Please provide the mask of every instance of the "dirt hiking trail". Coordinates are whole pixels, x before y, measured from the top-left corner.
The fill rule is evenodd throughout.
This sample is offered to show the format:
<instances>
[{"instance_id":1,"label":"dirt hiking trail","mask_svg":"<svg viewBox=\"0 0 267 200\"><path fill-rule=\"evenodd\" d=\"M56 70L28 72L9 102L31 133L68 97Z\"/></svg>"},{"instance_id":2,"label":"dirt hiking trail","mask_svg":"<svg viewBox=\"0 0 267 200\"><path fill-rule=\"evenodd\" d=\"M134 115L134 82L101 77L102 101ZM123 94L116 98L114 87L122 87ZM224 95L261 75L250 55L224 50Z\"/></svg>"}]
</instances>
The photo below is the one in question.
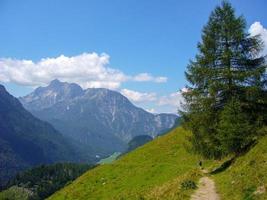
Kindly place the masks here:
<instances>
[{"instance_id":1,"label":"dirt hiking trail","mask_svg":"<svg viewBox=\"0 0 267 200\"><path fill-rule=\"evenodd\" d=\"M218 193L217 194L216 189L214 181L210 178L206 176L201 178L200 179L198 184L198 188L195 193L191 196L191 200L220 200Z\"/></svg>"}]
</instances>

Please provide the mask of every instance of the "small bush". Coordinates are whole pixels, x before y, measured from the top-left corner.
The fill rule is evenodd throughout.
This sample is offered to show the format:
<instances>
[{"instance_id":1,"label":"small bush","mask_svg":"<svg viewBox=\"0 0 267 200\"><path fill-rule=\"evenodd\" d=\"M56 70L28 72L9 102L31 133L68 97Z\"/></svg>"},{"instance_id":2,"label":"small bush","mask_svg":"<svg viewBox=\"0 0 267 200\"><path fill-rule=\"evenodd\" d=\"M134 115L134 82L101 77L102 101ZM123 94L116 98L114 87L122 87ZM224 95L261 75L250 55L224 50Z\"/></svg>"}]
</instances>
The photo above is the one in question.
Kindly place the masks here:
<instances>
[{"instance_id":1,"label":"small bush","mask_svg":"<svg viewBox=\"0 0 267 200\"><path fill-rule=\"evenodd\" d=\"M186 180L182 182L181 185L182 189L187 189L185 190L192 189L196 189L197 187L196 183L194 181L190 180Z\"/></svg>"}]
</instances>

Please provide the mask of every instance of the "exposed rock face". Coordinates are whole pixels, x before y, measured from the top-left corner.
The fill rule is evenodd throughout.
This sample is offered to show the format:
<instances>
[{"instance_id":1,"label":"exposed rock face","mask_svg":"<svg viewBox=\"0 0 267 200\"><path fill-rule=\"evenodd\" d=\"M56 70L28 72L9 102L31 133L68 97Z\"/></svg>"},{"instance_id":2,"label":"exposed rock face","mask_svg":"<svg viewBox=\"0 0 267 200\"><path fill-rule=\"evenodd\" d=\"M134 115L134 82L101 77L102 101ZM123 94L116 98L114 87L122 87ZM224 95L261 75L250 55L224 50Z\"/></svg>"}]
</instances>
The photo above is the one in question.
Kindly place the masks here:
<instances>
[{"instance_id":1,"label":"exposed rock face","mask_svg":"<svg viewBox=\"0 0 267 200\"><path fill-rule=\"evenodd\" d=\"M20 99L25 108L34 114L38 118L48 121L57 129L65 135L76 141L82 145L89 146L96 150L99 155L111 154L115 151L122 151L127 147L127 143L134 137L138 135L148 135L152 137L156 136L164 130L171 128L174 124L178 116L171 114L160 114L156 115L149 113L142 109L135 106L124 96L117 92L102 88L84 90L77 84L71 84L54 80L46 87L37 88L34 92Z\"/></svg>"}]
</instances>

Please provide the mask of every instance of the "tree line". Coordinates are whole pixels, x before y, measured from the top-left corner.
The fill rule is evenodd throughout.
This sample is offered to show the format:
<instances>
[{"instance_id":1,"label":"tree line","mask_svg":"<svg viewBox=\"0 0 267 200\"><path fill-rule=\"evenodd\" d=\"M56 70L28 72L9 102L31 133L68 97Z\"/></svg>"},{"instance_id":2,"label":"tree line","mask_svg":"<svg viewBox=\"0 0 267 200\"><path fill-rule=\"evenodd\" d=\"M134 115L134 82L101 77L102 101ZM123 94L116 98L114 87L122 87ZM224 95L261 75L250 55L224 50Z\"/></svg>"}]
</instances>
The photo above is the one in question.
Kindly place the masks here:
<instances>
[{"instance_id":1,"label":"tree line","mask_svg":"<svg viewBox=\"0 0 267 200\"><path fill-rule=\"evenodd\" d=\"M28 196L24 199L33 200L39 200L44 199L48 197L61 188L70 183L86 171L96 166L92 165L73 163L55 163L57 164L45 165L41 165L17 174L15 177L8 182L5 188L7 189L2 195L2 197L0 193L0 198L7 199L7 200L16 199L14 196L19 195L24 196ZM24 193L22 194L13 194L16 193ZM14 188L17 188L15 191ZM21 188L20 190L17 189Z\"/></svg>"}]
</instances>

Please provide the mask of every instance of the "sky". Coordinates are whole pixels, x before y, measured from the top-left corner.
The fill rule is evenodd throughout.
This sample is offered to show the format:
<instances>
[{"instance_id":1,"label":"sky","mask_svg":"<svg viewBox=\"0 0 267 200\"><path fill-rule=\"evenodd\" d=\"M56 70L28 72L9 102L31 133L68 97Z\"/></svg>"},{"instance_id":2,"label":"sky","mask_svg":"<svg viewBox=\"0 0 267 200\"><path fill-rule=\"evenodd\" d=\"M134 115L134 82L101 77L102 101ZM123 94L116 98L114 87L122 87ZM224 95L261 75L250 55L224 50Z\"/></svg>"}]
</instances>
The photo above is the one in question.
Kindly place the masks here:
<instances>
[{"instance_id":1,"label":"sky","mask_svg":"<svg viewBox=\"0 0 267 200\"><path fill-rule=\"evenodd\" d=\"M37 87L46 85L55 78L63 81L79 83L84 89L94 87L103 87L118 91L129 98L134 104L154 113L176 113L182 99L181 92L187 83L184 76L184 72L190 59L194 59L197 50L196 46L201 37L201 30L206 23L211 12L222 1L212 0L201 0L197 1L181 0L49 0L0 0L0 81L13 96L23 96L31 92ZM231 2L236 11L236 15L243 15L247 22L247 31L252 35L260 34L267 47L267 0L232 0Z\"/></svg>"}]
</instances>

